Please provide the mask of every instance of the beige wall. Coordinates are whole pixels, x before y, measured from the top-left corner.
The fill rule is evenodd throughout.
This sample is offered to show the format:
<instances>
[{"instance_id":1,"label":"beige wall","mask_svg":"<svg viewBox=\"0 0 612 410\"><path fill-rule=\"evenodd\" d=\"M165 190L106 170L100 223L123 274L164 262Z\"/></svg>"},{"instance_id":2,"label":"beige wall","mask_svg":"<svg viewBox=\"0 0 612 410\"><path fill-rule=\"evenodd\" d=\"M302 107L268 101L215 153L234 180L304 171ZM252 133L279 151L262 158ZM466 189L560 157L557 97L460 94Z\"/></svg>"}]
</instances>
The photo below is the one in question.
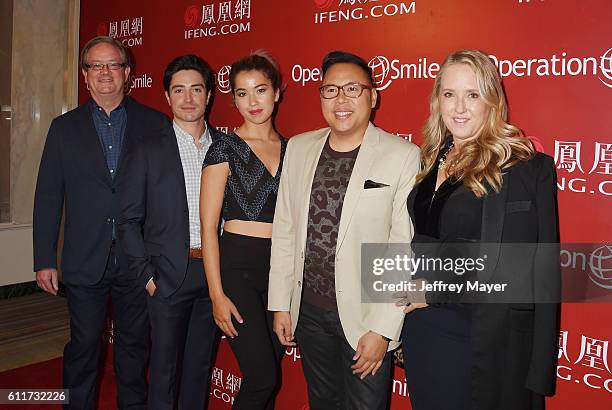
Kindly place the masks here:
<instances>
[{"instance_id":1,"label":"beige wall","mask_svg":"<svg viewBox=\"0 0 612 410\"><path fill-rule=\"evenodd\" d=\"M0 103L2 109L10 107L11 103L11 63L12 57L11 53L12 35L12 0L0 0ZM10 198L9 194L10 184L10 161L8 161L10 153L10 117L10 111L0 110L0 223L5 222L10 220Z\"/></svg>"},{"instance_id":2,"label":"beige wall","mask_svg":"<svg viewBox=\"0 0 612 410\"><path fill-rule=\"evenodd\" d=\"M76 83L77 67L75 58L78 48L78 30L79 0L18 0L13 2L12 61L11 112L10 171L10 185L11 225L0 225L0 285L33 280L32 269L31 228L34 191L40 158L49 125L53 118L76 105Z\"/></svg>"}]
</instances>

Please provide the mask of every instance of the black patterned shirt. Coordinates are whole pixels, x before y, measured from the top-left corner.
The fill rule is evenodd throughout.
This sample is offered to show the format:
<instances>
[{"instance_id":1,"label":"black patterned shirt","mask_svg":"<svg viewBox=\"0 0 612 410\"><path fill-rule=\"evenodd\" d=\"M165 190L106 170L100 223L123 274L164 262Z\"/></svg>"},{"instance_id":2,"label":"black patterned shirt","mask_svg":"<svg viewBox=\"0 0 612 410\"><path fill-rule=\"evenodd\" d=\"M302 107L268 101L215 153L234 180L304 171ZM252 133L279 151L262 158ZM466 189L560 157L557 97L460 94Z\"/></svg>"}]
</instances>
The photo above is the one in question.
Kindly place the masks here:
<instances>
[{"instance_id":1,"label":"black patterned shirt","mask_svg":"<svg viewBox=\"0 0 612 410\"><path fill-rule=\"evenodd\" d=\"M230 168L230 172L225 189L222 211L222 216L225 221L236 219L271 223L273 219L282 168L282 163L286 149L287 141L281 137L280 163L276 175L271 175L265 166L250 148L248 144L236 134L232 133L221 137L214 142L209 149L204 160L203 167L220 163L227 162Z\"/></svg>"},{"instance_id":2,"label":"black patterned shirt","mask_svg":"<svg viewBox=\"0 0 612 410\"><path fill-rule=\"evenodd\" d=\"M359 147L349 152L337 152L330 147L328 139L321 153L314 176L311 191L307 232L304 273L304 292L302 300L308 303L327 310L337 310L335 287L335 257L339 226L344 198L358 152Z\"/></svg>"}]
</instances>

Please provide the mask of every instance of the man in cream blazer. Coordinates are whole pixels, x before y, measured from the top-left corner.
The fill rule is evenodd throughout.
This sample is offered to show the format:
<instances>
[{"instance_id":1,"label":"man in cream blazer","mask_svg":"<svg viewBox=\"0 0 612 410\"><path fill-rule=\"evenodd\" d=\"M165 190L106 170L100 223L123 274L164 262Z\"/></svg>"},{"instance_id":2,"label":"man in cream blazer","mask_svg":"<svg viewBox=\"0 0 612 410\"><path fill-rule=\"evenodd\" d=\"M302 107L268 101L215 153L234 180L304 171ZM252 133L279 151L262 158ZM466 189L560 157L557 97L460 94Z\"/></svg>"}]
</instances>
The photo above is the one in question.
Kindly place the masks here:
<instances>
[{"instance_id":1,"label":"man in cream blazer","mask_svg":"<svg viewBox=\"0 0 612 410\"><path fill-rule=\"evenodd\" d=\"M409 243L414 233L407 210L406 201L419 169L419 150L415 145L375 127L369 120L378 99L370 69L362 59L352 54L336 51L327 55L323 62L323 81L320 89L322 113L330 127L298 135L290 139L284 161L273 226L271 266L269 281L268 309L274 312L274 330L283 346L295 346L294 333L300 347L311 409L385 409L391 380L392 358L390 352L397 347L404 316L403 310L392 303L362 303L361 248L363 243Z\"/></svg>"}]
</instances>

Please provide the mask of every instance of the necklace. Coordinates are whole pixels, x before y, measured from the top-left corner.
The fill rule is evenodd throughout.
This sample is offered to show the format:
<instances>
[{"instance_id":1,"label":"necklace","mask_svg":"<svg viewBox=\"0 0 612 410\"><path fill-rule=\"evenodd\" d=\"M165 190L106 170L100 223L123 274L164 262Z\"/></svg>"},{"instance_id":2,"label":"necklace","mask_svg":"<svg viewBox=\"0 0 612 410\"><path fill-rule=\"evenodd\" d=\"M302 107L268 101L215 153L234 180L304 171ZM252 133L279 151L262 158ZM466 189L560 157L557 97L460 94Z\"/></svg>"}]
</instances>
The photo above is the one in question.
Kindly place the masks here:
<instances>
[{"instance_id":1,"label":"necklace","mask_svg":"<svg viewBox=\"0 0 612 410\"><path fill-rule=\"evenodd\" d=\"M446 163L447 156L454 147L454 142L450 140L450 143L446 146L439 159L439 164L438 169L443 170L447 164Z\"/></svg>"}]
</instances>

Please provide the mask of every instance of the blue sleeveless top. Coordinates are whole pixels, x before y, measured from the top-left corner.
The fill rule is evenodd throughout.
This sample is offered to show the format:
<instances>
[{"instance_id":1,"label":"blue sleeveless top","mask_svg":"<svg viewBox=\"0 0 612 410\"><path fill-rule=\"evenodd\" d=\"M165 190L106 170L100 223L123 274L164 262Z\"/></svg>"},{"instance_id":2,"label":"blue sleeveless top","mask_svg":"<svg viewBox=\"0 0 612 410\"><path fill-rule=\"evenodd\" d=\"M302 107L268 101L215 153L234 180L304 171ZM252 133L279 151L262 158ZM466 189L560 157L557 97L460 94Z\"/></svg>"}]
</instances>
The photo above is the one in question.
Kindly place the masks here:
<instances>
[{"instance_id":1,"label":"blue sleeveless top","mask_svg":"<svg viewBox=\"0 0 612 410\"><path fill-rule=\"evenodd\" d=\"M225 221L236 219L271 223L273 219L282 168L287 142L284 138L280 138L281 146L279 167L275 175L271 175L263 163L255 154L244 140L234 133L228 135L224 135L213 142L207 153L203 163L203 167L220 163L227 162L231 171L226 184L223 203L222 214Z\"/></svg>"}]
</instances>

